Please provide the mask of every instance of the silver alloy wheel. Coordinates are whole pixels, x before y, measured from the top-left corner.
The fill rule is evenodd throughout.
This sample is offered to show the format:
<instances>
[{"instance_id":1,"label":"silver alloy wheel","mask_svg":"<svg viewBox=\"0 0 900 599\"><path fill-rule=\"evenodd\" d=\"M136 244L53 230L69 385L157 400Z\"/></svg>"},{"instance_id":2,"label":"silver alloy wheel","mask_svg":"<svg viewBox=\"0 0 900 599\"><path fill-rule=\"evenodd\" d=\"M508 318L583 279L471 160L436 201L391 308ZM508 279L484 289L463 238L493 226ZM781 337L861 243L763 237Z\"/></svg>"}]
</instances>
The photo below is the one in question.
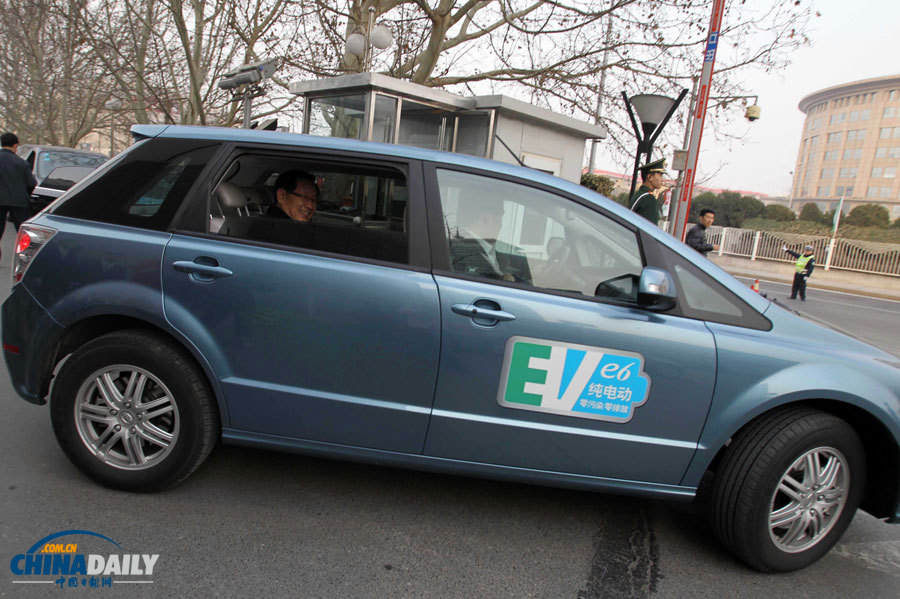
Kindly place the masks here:
<instances>
[{"instance_id":1,"label":"silver alloy wheel","mask_svg":"<svg viewBox=\"0 0 900 599\"><path fill-rule=\"evenodd\" d=\"M75 402L75 422L80 438L95 457L113 467L125 470L142 470L158 464L171 452L178 438L180 423L178 409L169 390L156 376L137 366L120 364L105 367L91 374L80 387Z\"/></svg>"},{"instance_id":2,"label":"silver alloy wheel","mask_svg":"<svg viewBox=\"0 0 900 599\"><path fill-rule=\"evenodd\" d=\"M838 520L847 500L850 475L848 462L841 452L831 447L818 447L807 452L797 459L784 473L773 495L770 507L769 524L770 538L780 550L790 553L799 553L812 547L824 538Z\"/></svg>"}]
</instances>

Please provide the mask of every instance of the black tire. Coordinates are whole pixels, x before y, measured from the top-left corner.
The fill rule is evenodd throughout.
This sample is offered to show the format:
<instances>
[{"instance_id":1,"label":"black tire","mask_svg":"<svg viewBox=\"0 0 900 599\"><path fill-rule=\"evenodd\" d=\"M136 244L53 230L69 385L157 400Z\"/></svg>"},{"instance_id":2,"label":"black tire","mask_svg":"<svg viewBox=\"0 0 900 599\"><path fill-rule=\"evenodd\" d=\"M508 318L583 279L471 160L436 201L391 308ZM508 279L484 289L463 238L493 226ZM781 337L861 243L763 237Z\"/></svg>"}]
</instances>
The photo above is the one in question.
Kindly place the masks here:
<instances>
[{"instance_id":1,"label":"black tire","mask_svg":"<svg viewBox=\"0 0 900 599\"><path fill-rule=\"evenodd\" d=\"M157 491L177 484L193 472L211 452L219 435L218 417L205 377L190 357L163 337L154 333L134 330L110 333L91 341L75 350L60 370L53 386L50 406L53 428L58 441L68 458L84 473L99 483L112 488L142 492Z\"/></svg>"},{"instance_id":2,"label":"black tire","mask_svg":"<svg viewBox=\"0 0 900 599\"><path fill-rule=\"evenodd\" d=\"M791 408L764 415L744 427L732 440L715 475L710 506L713 529L722 543L748 565L763 572L785 572L804 568L824 556L846 531L860 502L865 482L865 452L860 438L850 425L835 416L808 408ZM806 486L810 470L828 464L841 466L833 470L835 487L823 485L821 492ZM780 489L782 481L796 481L795 499ZM828 481L830 469L826 468L811 475L818 482ZM774 514L783 515L784 524L770 527L770 517Z\"/></svg>"}]
</instances>

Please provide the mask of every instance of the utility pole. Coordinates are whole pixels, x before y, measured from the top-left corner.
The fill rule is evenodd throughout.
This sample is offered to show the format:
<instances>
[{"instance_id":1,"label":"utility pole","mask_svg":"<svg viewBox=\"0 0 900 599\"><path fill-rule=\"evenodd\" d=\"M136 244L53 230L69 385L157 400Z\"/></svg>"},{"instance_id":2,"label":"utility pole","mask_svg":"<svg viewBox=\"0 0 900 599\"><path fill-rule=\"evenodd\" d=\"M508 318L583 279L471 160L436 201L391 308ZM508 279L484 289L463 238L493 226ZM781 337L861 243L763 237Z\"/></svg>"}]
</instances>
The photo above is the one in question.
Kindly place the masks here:
<instances>
[{"instance_id":1,"label":"utility pole","mask_svg":"<svg viewBox=\"0 0 900 599\"><path fill-rule=\"evenodd\" d=\"M605 35L605 48L603 54L600 80L599 85L595 118L595 125L601 124L601 115L603 100L603 94L607 72L609 48L611 40L612 24L612 17L609 15ZM589 173L593 174L596 156L597 140L593 139L591 144L591 148L589 162Z\"/></svg>"},{"instance_id":2,"label":"utility pole","mask_svg":"<svg viewBox=\"0 0 900 599\"><path fill-rule=\"evenodd\" d=\"M696 173L700 145L711 87L711 81L725 4L725 0L714 0L708 35L704 53L704 60L696 106L692 116L691 132L683 187L679 199L677 213L678 217L674 225L674 236L680 240L684 240Z\"/></svg>"}]
</instances>

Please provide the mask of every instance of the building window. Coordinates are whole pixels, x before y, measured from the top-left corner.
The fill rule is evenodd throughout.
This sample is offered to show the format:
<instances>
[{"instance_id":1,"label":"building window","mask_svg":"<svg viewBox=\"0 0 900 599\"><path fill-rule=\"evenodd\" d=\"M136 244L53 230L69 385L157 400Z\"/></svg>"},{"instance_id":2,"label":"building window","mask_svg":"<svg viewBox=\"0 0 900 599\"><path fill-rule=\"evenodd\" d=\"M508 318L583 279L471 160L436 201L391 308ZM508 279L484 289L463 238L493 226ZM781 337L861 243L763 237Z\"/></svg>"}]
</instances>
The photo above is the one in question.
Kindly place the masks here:
<instances>
[{"instance_id":1,"label":"building window","mask_svg":"<svg viewBox=\"0 0 900 599\"><path fill-rule=\"evenodd\" d=\"M829 161L833 160L837 160L840 152L837 150L829 150L831 151L826 151L824 155L824 160Z\"/></svg>"},{"instance_id":2,"label":"building window","mask_svg":"<svg viewBox=\"0 0 900 599\"><path fill-rule=\"evenodd\" d=\"M879 139L886 139L890 138L891 134L891 128L889 127L884 127L880 129Z\"/></svg>"},{"instance_id":3,"label":"building window","mask_svg":"<svg viewBox=\"0 0 900 599\"><path fill-rule=\"evenodd\" d=\"M871 110L867 109L867 110L860 111L859 121L863 121L867 120L870 118Z\"/></svg>"},{"instance_id":4,"label":"building window","mask_svg":"<svg viewBox=\"0 0 900 599\"><path fill-rule=\"evenodd\" d=\"M820 175L820 179L832 179L834 176L835 169L833 168L826 168L821 170Z\"/></svg>"},{"instance_id":5,"label":"building window","mask_svg":"<svg viewBox=\"0 0 900 599\"><path fill-rule=\"evenodd\" d=\"M882 170L884 170L880 167L873 167L871 171L871 173L870 177L873 178L881 178L882 176Z\"/></svg>"},{"instance_id":6,"label":"building window","mask_svg":"<svg viewBox=\"0 0 900 599\"><path fill-rule=\"evenodd\" d=\"M824 197L829 195L829 186L819 186L817 189L817 196L820 197Z\"/></svg>"},{"instance_id":7,"label":"building window","mask_svg":"<svg viewBox=\"0 0 900 599\"><path fill-rule=\"evenodd\" d=\"M889 94L889 99L887 100L892 101L896 99L898 95L898 90L891 90Z\"/></svg>"},{"instance_id":8,"label":"building window","mask_svg":"<svg viewBox=\"0 0 900 599\"><path fill-rule=\"evenodd\" d=\"M867 193L866 197L869 198L874 198L878 197L880 189L879 187L875 186L870 186L867 191Z\"/></svg>"},{"instance_id":9,"label":"building window","mask_svg":"<svg viewBox=\"0 0 900 599\"><path fill-rule=\"evenodd\" d=\"M887 148L883 147L881 147L876 149L875 158L883 158L887 157Z\"/></svg>"},{"instance_id":10,"label":"building window","mask_svg":"<svg viewBox=\"0 0 900 599\"><path fill-rule=\"evenodd\" d=\"M833 143L842 141L843 132L835 132L833 133L829 133L827 137L827 143Z\"/></svg>"},{"instance_id":11,"label":"building window","mask_svg":"<svg viewBox=\"0 0 900 599\"><path fill-rule=\"evenodd\" d=\"M852 197L854 189L853 186L847 186L845 189L844 194L848 197Z\"/></svg>"},{"instance_id":12,"label":"building window","mask_svg":"<svg viewBox=\"0 0 900 599\"><path fill-rule=\"evenodd\" d=\"M890 198L891 196L891 188L889 187L881 187L880 190L880 197L883 198Z\"/></svg>"},{"instance_id":13,"label":"building window","mask_svg":"<svg viewBox=\"0 0 900 599\"><path fill-rule=\"evenodd\" d=\"M835 189L835 194L836 196L840 196L844 194L844 190L845 190L844 186L837 186Z\"/></svg>"},{"instance_id":14,"label":"building window","mask_svg":"<svg viewBox=\"0 0 900 599\"><path fill-rule=\"evenodd\" d=\"M900 127L894 127L893 129L893 133L892 137L895 138L900 138Z\"/></svg>"},{"instance_id":15,"label":"building window","mask_svg":"<svg viewBox=\"0 0 900 599\"><path fill-rule=\"evenodd\" d=\"M884 178L891 179L896 178L896 167L885 167L884 169L883 176Z\"/></svg>"},{"instance_id":16,"label":"building window","mask_svg":"<svg viewBox=\"0 0 900 599\"><path fill-rule=\"evenodd\" d=\"M847 141L857 140L861 140L865 139L866 131L865 129L858 129L856 130L851 130L847 132Z\"/></svg>"},{"instance_id":17,"label":"building window","mask_svg":"<svg viewBox=\"0 0 900 599\"><path fill-rule=\"evenodd\" d=\"M882 118L895 118L898 114L898 107L891 106L884 108Z\"/></svg>"},{"instance_id":18,"label":"building window","mask_svg":"<svg viewBox=\"0 0 900 599\"><path fill-rule=\"evenodd\" d=\"M857 175L857 171L858 171L857 167L845 167L840 169L839 173L839 177L844 178L855 178Z\"/></svg>"},{"instance_id":19,"label":"building window","mask_svg":"<svg viewBox=\"0 0 900 599\"><path fill-rule=\"evenodd\" d=\"M850 159L858 159L862 157L862 148L856 148L854 149L846 149L843 154L843 159L847 160Z\"/></svg>"},{"instance_id":20,"label":"building window","mask_svg":"<svg viewBox=\"0 0 900 599\"><path fill-rule=\"evenodd\" d=\"M830 124L832 125L843 122L844 121L846 117L846 113L839 113L831 116L830 120Z\"/></svg>"}]
</instances>

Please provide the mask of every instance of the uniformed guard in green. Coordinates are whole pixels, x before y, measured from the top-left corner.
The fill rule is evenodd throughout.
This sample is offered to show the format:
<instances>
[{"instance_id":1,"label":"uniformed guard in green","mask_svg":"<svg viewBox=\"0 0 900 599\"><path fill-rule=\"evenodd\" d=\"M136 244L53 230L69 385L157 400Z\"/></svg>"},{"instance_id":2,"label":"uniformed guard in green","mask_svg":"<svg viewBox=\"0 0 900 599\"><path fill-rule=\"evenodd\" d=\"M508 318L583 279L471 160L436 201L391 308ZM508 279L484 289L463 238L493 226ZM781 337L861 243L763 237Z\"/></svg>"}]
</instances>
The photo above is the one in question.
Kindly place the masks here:
<instances>
[{"instance_id":1,"label":"uniformed guard in green","mask_svg":"<svg viewBox=\"0 0 900 599\"><path fill-rule=\"evenodd\" d=\"M794 277L791 294L788 299L796 299L797 294L799 293L801 301L805 301L806 289L806 283L814 268L815 261L813 253L814 249L812 245L806 245L803 254L793 251L784 246L782 250L796 258Z\"/></svg>"},{"instance_id":2,"label":"uniformed guard in green","mask_svg":"<svg viewBox=\"0 0 900 599\"><path fill-rule=\"evenodd\" d=\"M653 192L663 186L663 177L665 173L665 159L660 159L647 163L640 168L642 179L642 184L631 199L631 210L642 216L657 226L660 219L660 206Z\"/></svg>"}]
</instances>

